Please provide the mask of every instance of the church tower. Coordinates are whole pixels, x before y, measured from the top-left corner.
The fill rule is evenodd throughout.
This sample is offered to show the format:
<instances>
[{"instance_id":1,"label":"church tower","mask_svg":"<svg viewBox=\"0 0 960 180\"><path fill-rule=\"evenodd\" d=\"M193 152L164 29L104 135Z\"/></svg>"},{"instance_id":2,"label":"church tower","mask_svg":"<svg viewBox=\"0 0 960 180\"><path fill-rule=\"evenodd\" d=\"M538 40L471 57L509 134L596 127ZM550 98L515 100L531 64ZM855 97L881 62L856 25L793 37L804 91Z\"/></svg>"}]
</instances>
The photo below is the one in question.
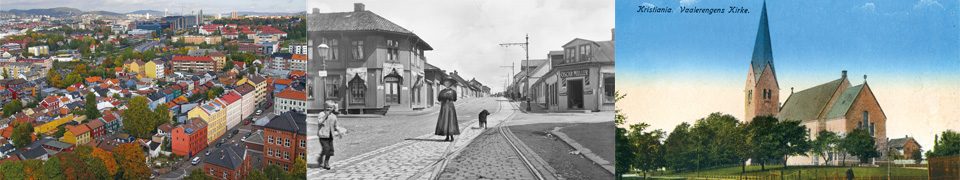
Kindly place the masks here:
<instances>
[{"instance_id":1,"label":"church tower","mask_svg":"<svg viewBox=\"0 0 960 180\"><path fill-rule=\"evenodd\" d=\"M766 3L764 2L762 10L753 53L744 90L745 96L745 117L744 121L748 122L757 116L776 116L779 112L779 87L776 76L773 60L770 35L767 16Z\"/></svg>"}]
</instances>

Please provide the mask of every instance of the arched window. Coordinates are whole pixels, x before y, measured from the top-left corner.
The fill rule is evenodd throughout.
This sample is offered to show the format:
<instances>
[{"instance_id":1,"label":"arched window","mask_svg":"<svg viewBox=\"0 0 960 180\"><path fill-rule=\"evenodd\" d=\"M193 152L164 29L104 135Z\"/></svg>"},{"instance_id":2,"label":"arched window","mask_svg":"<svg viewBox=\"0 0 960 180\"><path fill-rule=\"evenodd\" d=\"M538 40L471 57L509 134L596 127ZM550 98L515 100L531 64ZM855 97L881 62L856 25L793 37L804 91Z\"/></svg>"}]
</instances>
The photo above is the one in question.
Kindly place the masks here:
<instances>
[{"instance_id":1,"label":"arched window","mask_svg":"<svg viewBox=\"0 0 960 180\"><path fill-rule=\"evenodd\" d=\"M350 104L364 104L365 98L366 86L365 82L360 76L357 72L354 77L348 82L348 86L350 95Z\"/></svg>"},{"instance_id":2,"label":"arched window","mask_svg":"<svg viewBox=\"0 0 960 180\"><path fill-rule=\"evenodd\" d=\"M388 104L400 104L400 100L401 98L400 93L402 82L402 78L396 70L397 69L393 69L392 72L384 77L385 90L386 100Z\"/></svg>"}]
</instances>

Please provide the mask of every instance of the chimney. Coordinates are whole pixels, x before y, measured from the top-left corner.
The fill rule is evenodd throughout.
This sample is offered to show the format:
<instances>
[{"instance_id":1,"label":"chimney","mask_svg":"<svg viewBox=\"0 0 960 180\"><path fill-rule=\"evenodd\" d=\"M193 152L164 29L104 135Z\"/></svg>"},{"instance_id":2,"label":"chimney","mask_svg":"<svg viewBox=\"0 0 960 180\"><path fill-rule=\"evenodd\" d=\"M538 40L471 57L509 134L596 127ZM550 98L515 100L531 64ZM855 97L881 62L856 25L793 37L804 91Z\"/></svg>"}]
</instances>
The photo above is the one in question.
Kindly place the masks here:
<instances>
[{"instance_id":1,"label":"chimney","mask_svg":"<svg viewBox=\"0 0 960 180\"><path fill-rule=\"evenodd\" d=\"M358 12L365 11L365 5L362 3L354 3L354 12Z\"/></svg>"},{"instance_id":2,"label":"chimney","mask_svg":"<svg viewBox=\"0 0 960 180\"><path fill-rule=\"evenodd\" d=\"M320 12L319 8L313 8L312 10L312 14L319 14Z\"/></svg>"},{"instance_id":3,"label":"chimney","mask_svg":"<svg viewBox=\"0 0 960 180\"><path fill-rule=\"evenodd\" d=\"M841 78L846 78L847 76L847 70L842 70Z\"/></svg>"}]
</instances>

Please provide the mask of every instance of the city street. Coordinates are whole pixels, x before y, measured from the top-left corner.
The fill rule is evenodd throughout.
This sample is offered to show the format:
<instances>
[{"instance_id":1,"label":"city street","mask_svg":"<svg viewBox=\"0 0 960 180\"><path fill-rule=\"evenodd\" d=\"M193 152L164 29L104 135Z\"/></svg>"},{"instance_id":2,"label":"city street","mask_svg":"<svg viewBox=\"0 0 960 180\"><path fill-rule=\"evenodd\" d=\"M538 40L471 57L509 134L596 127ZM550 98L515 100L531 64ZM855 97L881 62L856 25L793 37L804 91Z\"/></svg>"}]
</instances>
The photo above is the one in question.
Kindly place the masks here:
<instances>
[{"instance_id":1,"label":"city street","mask_svg":"<svg viewBox=\"0 0 960 180\"><path fill-rule=\"evenodd\" d=\"M429 177L433 175L432 168L448 153L463 147L484 130L477 127L477 115L483 108L493 113L488 118L488 124L492 127L515 111L505 99L491 97L462 99L456 103L461 131L455 142L442 142L443 137L433 135L437 119L437 112L414 116L401 116L377 118L340 118L341 126L349 130L343 139L334 140L336 152L331 164L332 170L325 170L313 168L308 168L308 177L323 179L327 178L342 179L356 178L363 179L392 179L416 177ZM322 149L316 145L316 122L308 122L309 152L318 152ZM308 163L316 163L316 153L310 153L308 157Z\"/></svg>"},{"instance_id":2,"label":"city street","mask_svg":"<svg viewBox=\"0 0 960 180\"><path fill-rule=\"evenodd\" d=\"M172 166L174 169L167 173L159 176L158 179L182 179L194 169L203 167L205 155L206 152L216 150L219 142L224 141L223 145L231 144L242 143L241 139L253 132L255 128L252 123L244 125L244 120L234 128L226 130L224 135L217 140L208 145L205 149L196 155L191 157L186 157ZM252 115L254 120L259 119L262 117L267 116L273 111L272 107L265 109L261 115ZM191 164L192 157L197 157L201 157L201 161L195 165ZM229 136L235 130L239 130L237 134L232 137Z\"/></svg>"}]
</instances>

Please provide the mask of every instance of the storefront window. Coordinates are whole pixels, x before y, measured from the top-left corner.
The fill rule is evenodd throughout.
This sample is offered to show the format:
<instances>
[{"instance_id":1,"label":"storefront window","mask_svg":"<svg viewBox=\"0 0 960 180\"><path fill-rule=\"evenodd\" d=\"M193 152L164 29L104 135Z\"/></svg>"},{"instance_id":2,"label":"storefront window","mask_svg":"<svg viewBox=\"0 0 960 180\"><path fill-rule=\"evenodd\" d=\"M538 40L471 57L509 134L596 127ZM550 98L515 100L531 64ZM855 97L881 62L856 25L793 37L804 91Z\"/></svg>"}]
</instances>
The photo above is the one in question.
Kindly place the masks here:
<instances>
[{"instance_id":1,"label":"storefront window","mask_svg":"<svg viewBox=\"0 0 960 180\"><path fill-rule=\"evenodd\" d=\"M615 94L614 96L615 90L615 79L613 75L611 74L604 74L603 87L604 93L603 91L604 99L604 103L614 103L615 101Z\"/></svg>"},{"instance_id":2,"label":"storefront window","mask_svg":"<svg viewBox=\"0 0 960 180\"><path fill-rule=\"evenodd\" d=\"M365 82L358 74L353 78L349 81L348 85L350 96L350 104L364 104L365 100L365 96L366 88Z\"/></svg>"},{"instance_id":3,"label":"storefront window","mask_svg":"<svg viewBox=\"0 0 960 180\"><path fill-rule=\"evenodd\" d=\"M326 81L324 88L326 88L326 98L329 99L336 99L340 98L341 90L341 85L342 79L341 81L341 76L337 75L333 75L326 77L325 81Z\"/></svg>"}]
</instances>

